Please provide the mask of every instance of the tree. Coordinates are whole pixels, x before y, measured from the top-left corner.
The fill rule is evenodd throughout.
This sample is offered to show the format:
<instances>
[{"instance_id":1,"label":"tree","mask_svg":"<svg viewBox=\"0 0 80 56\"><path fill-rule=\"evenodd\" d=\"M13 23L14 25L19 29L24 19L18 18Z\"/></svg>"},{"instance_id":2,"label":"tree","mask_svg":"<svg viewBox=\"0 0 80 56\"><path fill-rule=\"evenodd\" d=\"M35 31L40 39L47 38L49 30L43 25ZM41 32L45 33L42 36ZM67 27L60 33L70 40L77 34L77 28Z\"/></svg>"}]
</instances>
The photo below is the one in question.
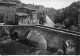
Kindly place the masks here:
<instances>
[{"instance_id":1,"label":"tree","mask_svg":"<svg viewBox=\"0 0 80 56\"><path fill-rule=\"evenodd\" d=\"M70 29L71 25L75 25L76 27L78 24L78 10L79 6L80 6L78 2L73 2L71 5L63 9L62 10L61 14L59 11L56 15L55 13L54 23L57 23L64 24L66 28Z\"/></svg>"},{"instance_id":2,"label":"tree","mask_svg":"<svg viewBox=\"0 0 80 56\"><path fill-rule=\"evenodd\" d=\"M56 15L55 13L54 19L54 23L58 23L62 24L62 22L63 22L65 17L63 13L59 13L59 11Z\"/></svg>"}]
</instances>

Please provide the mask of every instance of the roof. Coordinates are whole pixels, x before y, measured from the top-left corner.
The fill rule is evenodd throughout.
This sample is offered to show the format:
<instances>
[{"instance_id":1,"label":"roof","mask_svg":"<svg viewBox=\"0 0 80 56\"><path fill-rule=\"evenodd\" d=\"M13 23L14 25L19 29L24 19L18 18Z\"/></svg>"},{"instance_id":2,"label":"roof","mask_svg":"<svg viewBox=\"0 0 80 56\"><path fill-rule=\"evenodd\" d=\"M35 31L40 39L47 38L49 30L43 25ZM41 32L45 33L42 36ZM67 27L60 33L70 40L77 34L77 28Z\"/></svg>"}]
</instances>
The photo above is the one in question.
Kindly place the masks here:
<instances>
[{"instance_id":1,"label":"roof","mask_svg":"<svg viewBox=\"0 0 80 56\"><path fill-rule=\"evenodd\" d=\"M16 13L16 15L21 16L28 16L30 14L22 13Z\"/></svg>"},{"instance_id":2,"label":"roof","mask_svg":"<svg viewBox=\"0 0 80 56\"><path fill-rule=\"evenodd\" d=\"M16 3L14 2L0 2L0 4L5 4L16 5Z\"/></svg>"},{"instance_id":3,"label":"roof","mask_svg":"<svg viewBox=\"0 0 80 56\"><path fill-rule=\"evenodd\" d=\"M32 12L32 14L37 14L39 12Z\"/></svg>"},{"instance_id":4,"label":"roof","mask_svg":"<svg viewBox=\"0 0 80 56\"><path fill-rule=\"evenodd\" d=\"M28 7L18 7L21 8L28 9L32 11L37 11Z\"/></svg>"}]
</instances>

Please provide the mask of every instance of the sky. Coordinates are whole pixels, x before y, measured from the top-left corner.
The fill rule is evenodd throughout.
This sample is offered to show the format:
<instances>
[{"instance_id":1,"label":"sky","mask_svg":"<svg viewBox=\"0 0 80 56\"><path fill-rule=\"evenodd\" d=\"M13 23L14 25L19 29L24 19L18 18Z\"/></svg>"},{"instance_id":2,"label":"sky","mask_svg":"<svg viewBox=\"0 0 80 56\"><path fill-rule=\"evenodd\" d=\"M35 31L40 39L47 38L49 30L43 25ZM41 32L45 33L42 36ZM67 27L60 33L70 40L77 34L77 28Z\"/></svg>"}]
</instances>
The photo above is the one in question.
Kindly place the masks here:
<instances>
[{"instance_id":1,"label":"sky","mask_svg":"<svg viewBox=\"0 0 80 56\"><path fill-rule=\"evenodd\" d=\"M43 5L45 7L51 7L57 9L65 8L65 7L69 6L72 2L79 1L80 1L80 0L19 0L23 2L21 3L30 4L39 5Z\"/></svg>"}]
</instances>

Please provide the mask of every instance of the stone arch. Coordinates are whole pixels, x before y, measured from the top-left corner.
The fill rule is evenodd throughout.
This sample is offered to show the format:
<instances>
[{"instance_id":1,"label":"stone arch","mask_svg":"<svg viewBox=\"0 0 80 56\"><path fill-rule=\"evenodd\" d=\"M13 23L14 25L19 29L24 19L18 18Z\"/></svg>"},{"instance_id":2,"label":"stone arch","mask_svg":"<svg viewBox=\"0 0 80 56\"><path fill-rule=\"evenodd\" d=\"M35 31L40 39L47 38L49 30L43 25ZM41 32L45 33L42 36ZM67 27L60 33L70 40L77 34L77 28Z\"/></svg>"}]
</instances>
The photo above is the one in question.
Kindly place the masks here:
<instances>
[{"instance_id":1,"label":"stone arch","mask_svg":"<svg viewBox=\"0 0 80 56\"><path fill-rule=\"evenodd\" d=\"M10 36L18 38L17 37L19 38L19 40L26 39L26 38L31 30L29 29L25 30L25 31L20 29L16 29L12 31L10 35Z\"/></svg>"},{"instance_id":2,"label":"stone arch","mask_svg":"<svg viewBox=\"0 0 80 56\"><path fill-rule=\"evenodd\" d=\"M28 34L27 39L37 42L37 48L41 49L42 50L46 50L47 48L47 42L43 35L41 35L38 31L34 30L30 30L32 31Z\"/></svg>"},{"instance_id":3,"label":"stone arch","mask_svg":"<svg viewBox=\"0 0 80 56\"><path fill-rule=\"evenodd\" d=\"M12 32L14 33L10 34L10 38L13 40L15 40L19 38L19 34L16 32Z\"/></svg>"}]
</instances>

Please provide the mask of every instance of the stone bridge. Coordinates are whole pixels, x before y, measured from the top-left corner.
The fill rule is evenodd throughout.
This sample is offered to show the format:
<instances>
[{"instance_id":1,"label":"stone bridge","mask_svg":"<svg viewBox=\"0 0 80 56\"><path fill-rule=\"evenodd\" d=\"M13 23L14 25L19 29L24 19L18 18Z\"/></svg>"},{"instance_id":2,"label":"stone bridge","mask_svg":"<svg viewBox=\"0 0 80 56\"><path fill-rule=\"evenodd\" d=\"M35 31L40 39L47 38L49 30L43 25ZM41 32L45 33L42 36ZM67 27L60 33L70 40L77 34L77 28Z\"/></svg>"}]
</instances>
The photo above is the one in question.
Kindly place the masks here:
<instances>
[{"instance_id":1,"label":"stone bridge","mask_svg":"<svg viewBox=\"0 0 80 56\"><path fill-rule=\"evenodd\" d=\"M75 43L76 41L77 53L78 54L80 54L80 47L79 49L80 45L80 34L79 33L70 31L62 30L57 29L45 26L35 25L37 26L18 26L14 25L16 26L9 25L7 26L0 26L0 27L4 27L4 28L9 30L11 34L15 32L17 32L19 35L20 39L28 38L27 37L28 34L24 34L29 30L33 30L39 32L45 39L47 43L47 47L52 48L62 48L63 44L63 42L65 42L70 39L72 39Z\"/></svg>"}]
</instances>

